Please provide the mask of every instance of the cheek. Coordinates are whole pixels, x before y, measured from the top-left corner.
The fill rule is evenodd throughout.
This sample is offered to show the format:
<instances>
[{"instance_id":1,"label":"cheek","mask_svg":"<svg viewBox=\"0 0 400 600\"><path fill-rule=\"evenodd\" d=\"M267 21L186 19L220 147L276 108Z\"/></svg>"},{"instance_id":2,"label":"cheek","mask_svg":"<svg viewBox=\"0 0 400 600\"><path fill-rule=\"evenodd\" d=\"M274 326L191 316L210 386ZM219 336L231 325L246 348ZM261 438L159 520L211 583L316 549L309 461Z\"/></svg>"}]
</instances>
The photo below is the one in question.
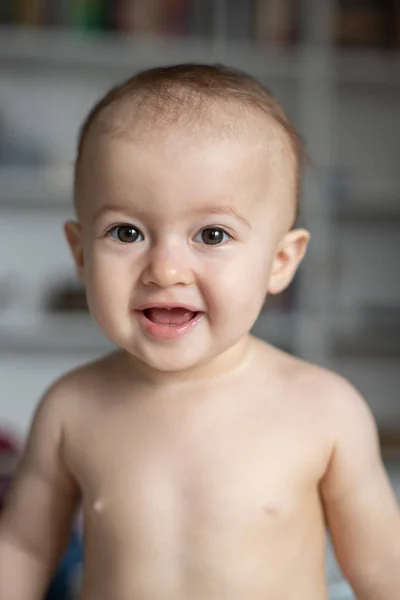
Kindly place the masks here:
<instances>
[{"instance_id":1,"label":"cheek","mask_svg":"<svg viewBox=\"0 0 400 600\"><path fill-rule=\"evenodd\" d=\"M115 304L123 299L129 298L133 277L130 276L127 261L94 248L90 253L86 262L86 272L85 274L89 305L95 307L99 308Z\"/></svg>"},{"instance_id":2,"label":"cheek","mask_svg":"<svg viewBox=\"0 0 400 600\"><path fill-rule=\"evenodd\" d=\"M207 280L209 284L209 297L217 304L227 306L227 311L231 305L233 311L247 310L251 312L258 311L264 302L267 290L272 261L267 252L253 252L251 248L244 252L240 248L239 251L232 255L229 259L218 264L209 265L207 272Z\"/></svg>"}]
</instances>

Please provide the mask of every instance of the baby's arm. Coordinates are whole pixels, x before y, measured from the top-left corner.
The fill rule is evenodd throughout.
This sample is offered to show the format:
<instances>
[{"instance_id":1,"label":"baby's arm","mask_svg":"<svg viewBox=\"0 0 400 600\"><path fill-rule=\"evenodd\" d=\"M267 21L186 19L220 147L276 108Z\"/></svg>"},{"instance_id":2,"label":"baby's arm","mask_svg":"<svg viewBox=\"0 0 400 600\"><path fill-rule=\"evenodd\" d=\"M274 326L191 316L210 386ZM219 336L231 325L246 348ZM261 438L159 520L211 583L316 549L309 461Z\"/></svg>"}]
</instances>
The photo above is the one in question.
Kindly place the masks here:
<instances>
[{"instance_id":1,"label":"baby's arm","mask_svg":"<svg viewBox=\"0 0 400 600\"><path fill-rule=\"evenodd\" d=\"M44 397L35 413L26 448L21 461L3 513L0 520L0 600L41 600L54 570L66 545L70 532L72 518L78 501L78 490L63 460L63 408L66 403L58 386Z\"/></svg>"},{"instance_id":2,"label":"baby's arm","mask_svg":"<svg viewBox=\"0 0 400 600\"><path fill-rule=\"evenodd\" d=\"M329 468L322 482L321 489L328 524L336 556L344 574L352 586L359 600L398 600L400 587L400 512L396 497L392 489L381 459L376 424L365 402L350 384L340 379L335 384L335 394L340 394L336 402L332 401L335 441Z\"/></svg>"}]
</instances>

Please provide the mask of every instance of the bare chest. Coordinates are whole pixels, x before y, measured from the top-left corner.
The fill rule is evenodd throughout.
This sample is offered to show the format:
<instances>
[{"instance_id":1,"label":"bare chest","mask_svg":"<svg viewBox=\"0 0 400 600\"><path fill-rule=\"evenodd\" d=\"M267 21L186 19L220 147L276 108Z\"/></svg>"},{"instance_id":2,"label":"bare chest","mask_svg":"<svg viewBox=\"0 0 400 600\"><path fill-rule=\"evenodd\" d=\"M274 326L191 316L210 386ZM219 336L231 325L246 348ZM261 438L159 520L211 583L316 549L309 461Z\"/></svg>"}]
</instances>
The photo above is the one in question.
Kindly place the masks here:
<instances>
[{"instance_id":1,"label":"bare chest","mask_svg":"<svg viewBox=\"0 0 400 600\"><path fill-rule=\"evenodd\" d=\"M99 420L85 435L84 443L76 443L71 467L81 487L86 513L105 528L108 524L123 535L129 522L135 534L148 535L169 528L176 536L195 523L203 535L208 530L234 530L265 533L265 528L278 528L298 519L301 513L315 501L318 481L323 471L326 458L323 446L315 432L308 430L307 419L284 418L280 411L254 413L226 412L215 409L183 416L173 412L139 411L128 419L117 415Z\"/></svg>"}]
</instances>

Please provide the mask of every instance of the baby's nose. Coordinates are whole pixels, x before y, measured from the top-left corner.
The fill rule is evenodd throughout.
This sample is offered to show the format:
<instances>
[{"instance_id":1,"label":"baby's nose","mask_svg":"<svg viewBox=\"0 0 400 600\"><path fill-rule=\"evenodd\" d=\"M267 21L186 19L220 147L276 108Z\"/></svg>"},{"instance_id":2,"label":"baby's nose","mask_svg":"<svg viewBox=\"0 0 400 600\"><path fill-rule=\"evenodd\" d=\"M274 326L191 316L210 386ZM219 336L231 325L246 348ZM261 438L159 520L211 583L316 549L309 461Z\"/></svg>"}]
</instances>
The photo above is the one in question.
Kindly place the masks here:
<instances>
[{"instance_id":1,"label":"baby's nose","mask_svg":"<svg viewBox=\"0 0 400 600\"><path fill-rule=\"evenodd\" d=\"M169 287L180 284L185 285L190 285L193 281L193 273L188 260L183 249L173 248L154 248L142 276L142 280L145 285L156 285L160 287Z\"/></svg>"}]
</instances>

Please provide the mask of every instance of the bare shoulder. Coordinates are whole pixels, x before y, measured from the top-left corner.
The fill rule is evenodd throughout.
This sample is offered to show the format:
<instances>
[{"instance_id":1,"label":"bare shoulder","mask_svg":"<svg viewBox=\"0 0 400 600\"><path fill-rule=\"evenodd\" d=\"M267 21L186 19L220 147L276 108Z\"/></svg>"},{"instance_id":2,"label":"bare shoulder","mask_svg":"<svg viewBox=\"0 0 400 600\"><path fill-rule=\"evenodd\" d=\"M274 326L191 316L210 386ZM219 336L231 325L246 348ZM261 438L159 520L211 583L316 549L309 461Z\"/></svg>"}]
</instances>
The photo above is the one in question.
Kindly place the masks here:
<instances>
[{"instance_id":1,"label":"bare shoulder","mask_svg":"<svg viewBox=\"0 0 400 600\"><path fill-rule=\"evenodd\" d=\"M38 405L36 411L36 416L40 415L42 418L46 415L50 418L60 421L65 421L76 410L83 411L85 404L84 400L90 401L91 399L99 396L99 392L104 388L104 383L109 377L115 369L116 357L116 352L82 365L68 371L54 381L45 392Z\"/></svg>"},{"instance_id":2,"label":"bare shoulder","mask_svg":"<svg viewBox=\"0 0 400 600\"><path fill-rule=\"evenodd\" d=\"M261 342L260 351L264 358L274 365L275 372L278 372L287 394L296 403L311 405L321 416L333 438L340 437L351 431L359 435L376 436L376 426L374 418L366 400L355 386L344 376L327 368L314 364Z\"/></svg>"},{"instance_id":3,"label":"bare shoulder","mask_svg":"<svg viewBox=\"0 0 400 600\"><path fill-rule=\"evenodd\" d=\"M332 433L335 438L340 437L351 432L355 435L365 433L369 436L375 434L376 427L374 418L366 399L354 385L345 377L340 374L329 369L300 360L298 367L298 382L299 388L305 390L310 397L319 401L322 405L326 421L330 424Z\"/></svg>"}]
</instances>

